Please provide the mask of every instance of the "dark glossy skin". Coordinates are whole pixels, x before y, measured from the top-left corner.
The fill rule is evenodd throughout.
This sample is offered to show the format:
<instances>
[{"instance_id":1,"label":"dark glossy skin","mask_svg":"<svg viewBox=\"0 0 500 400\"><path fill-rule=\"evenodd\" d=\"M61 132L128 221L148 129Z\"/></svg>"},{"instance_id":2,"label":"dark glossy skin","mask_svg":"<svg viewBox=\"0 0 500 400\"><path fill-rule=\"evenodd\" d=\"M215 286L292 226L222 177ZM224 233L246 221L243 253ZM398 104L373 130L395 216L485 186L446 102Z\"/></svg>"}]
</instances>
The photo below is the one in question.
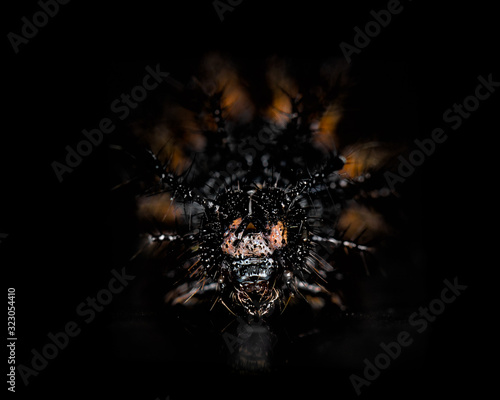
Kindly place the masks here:
<instances>
[{"instance_id":1,"label":"dark glossy skin","mask_svg":"<svg viewBox=\"0 0 500 400\"><path fill-rule=\"evenodd\" d=\"M211 225L221 227L222 239L220 246L222 257L219 284L224 287L228 302L234 302L241 306L248 314L262 316L272 311L276 301L283 301L292 285L293 270L297 267L296 263L291 264L285 260L291 252L298 256L303 243L298 242L300 235L300 229L305 230L305 225L300 207L293 206L290 196L280 188L262 188L227 192L217 200L222 203L211 216L219 222ZM297 262L301 258L296 256Z\"/></svg>"}]
</instances>

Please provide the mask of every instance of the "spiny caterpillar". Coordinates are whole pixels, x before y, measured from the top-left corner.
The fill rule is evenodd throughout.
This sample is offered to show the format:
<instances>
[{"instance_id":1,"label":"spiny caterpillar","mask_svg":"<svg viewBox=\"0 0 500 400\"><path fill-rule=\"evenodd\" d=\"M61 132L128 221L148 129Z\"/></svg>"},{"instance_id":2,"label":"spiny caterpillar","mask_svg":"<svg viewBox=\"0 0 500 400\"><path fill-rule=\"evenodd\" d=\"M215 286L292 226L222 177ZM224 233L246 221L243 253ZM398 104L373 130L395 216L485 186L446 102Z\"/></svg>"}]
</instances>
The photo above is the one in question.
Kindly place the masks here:
<instances>
[{"instance_id":1,"label":"spiny caterpillar","mask_svg":"<svg viewBox=\"0 0 500 400\"><path fill-rule=\"evenodd\" d=\"M209 55L202 64L200 72L179 92L168 98L161 116L153 122L135 124L133 131L146 145L135 157L148 171L145 191L138 201L138 215L149 224L142 252L164 260L165 275L173 283L164 299L170 304L194 304L208 298L210 310L219 303L232 314L266 318L278 310L283 311L290 301L308 300L316 307L330 301L342 308L342 294L331 287L333 282L342 277L335 263L338 249L353 253L364 261L365 254L375 249L368 241L383 229L383 218L367 205L373 198L382 199L392 194L384 185L381 168L391 157L379 143L368 141L342 145L336 133L342 114L342 105L348 86L345 69L331 63L322 65L317 79L303 83L293 77L292 70L287 62L274 58L268 64L263 78L267 86L253 89L232 62L217 55ZM256 100L256 91L265 91L260 105Z\"/></svg>"}]
</instances>

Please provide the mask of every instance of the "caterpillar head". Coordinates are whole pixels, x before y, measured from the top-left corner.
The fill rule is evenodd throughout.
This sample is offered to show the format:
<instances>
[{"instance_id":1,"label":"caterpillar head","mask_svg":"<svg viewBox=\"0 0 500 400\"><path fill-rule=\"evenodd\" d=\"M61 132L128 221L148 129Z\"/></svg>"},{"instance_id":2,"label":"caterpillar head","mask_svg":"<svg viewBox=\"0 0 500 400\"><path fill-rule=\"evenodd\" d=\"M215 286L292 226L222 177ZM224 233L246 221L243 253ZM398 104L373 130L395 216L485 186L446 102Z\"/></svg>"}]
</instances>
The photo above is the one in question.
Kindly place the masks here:
<instances>
[{"instance_id":1,"label":"caterpillar head","mask_svg":"<svg viewBox=\"0 0 500 400\"><path fill-rule=\"evenodd\" d=\"M307 236L304 211L284 189L273 187L271 188L254 188L246 190L230 190L219 196L213 212L207 215L207 219L204 227L206 236L204 252L206 262L216 253L212 260L218 259L219 267L216 272L223 298L228 298L231 304L238 304L250 315L264 316L274 309L276 301L282 301L288 290L292 288L294 274L307 255Z\"/></svg>"}]
</instances>

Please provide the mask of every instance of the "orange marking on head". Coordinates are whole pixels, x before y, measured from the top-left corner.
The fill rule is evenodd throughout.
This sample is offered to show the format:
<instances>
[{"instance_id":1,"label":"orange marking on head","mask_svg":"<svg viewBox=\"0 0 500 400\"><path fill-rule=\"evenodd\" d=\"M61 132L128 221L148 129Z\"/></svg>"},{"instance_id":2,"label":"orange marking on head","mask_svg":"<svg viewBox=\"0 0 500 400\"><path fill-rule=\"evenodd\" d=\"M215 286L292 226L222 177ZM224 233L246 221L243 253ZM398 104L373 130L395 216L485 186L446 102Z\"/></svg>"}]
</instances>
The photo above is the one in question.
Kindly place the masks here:
<instances>
[{"instance_id":1,"label":"orange marking on head","mask_svg":"<svg viewBox=\"0 0 500 400\"><path fill-rule=\"evenodd\" d=\"M223 252L230 255L235 255L237 250L234 245L237 238L235 232L238 228L242 222L242 218L238 218L232 222L225 234L223 242L221 247Z\"/></svg>"},{"instance_id":2,"label":"orange marking on head","mask_svg":"<svg viewBox=\"0 0 500 400\"><path fill-rule=\"evenodd\" d=\"M271 231L268 237L269 238L271 247L274 249L282 248L287 242L287 231L282 222L278 220L278 223L271 228Z\"/></svg>"},{"instance_id":3,"label":"orange marking on head","mask_svg":"<svg viewBox=\"0 0 500 400\"><path fill-rule=\"evenodd\" d=\"M281 248L287 244L287 232L284 224L280 221L275 225L271 227L267 226L270 232L266 234L263 232L255 232L249 233L243 236L243 229L236 235L236 231L242 223L242 219L238 218L232 222L225 234L224 239L221 246L223 253L236 257L242 256L245 257L263 257L270 256L274 250ZM256 229L255 225L250 222L246 228L255 231ZM234 243L239 240L237 244Z\"/></svg>"}]
</instances>

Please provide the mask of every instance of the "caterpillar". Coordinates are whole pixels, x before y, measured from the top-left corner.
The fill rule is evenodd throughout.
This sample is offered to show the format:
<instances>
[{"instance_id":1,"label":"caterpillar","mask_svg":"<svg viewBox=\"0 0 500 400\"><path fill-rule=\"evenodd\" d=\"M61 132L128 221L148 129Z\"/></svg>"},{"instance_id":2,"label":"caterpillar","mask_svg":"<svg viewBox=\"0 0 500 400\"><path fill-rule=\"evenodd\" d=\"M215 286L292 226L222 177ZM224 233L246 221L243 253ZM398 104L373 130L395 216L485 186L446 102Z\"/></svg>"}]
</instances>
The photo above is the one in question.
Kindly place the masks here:
<instances>
[{"instance_id":1,"label":"caterpillar","mask_svg":"<svg viewBox=\"0 0 500 400\"><path fill-rule=\"evenodd\" d=\"M142 172L138 176L137 215L144 229L138 253L161 265L162 275L168 282L164 298L166 306L201 307L209 314L217 307L240 321L262 324L277 319L295 304L304 303L316 310L328 306L344 311L346 305L340 282L351 273L345 261L353 257L366 273L370 273L370 262L387 227L384 217L373 205L395 196L383 180L383 172L392 165L394 151L389 144L371 140L343 141L338 128L343 116L343 103L349 91L348 70L342 62L328 61L321 65L316 79L301 80L293 75L293 63L276 57L264 61L263 83L252 89L234 61L212 53L202 61L198 75L192 77L189 83L169 97L156 119L138 121L130 127L136 142L130 153ZM133 180L124 178L116 187L121 188Z\"/></svg>"}]
</instances>

